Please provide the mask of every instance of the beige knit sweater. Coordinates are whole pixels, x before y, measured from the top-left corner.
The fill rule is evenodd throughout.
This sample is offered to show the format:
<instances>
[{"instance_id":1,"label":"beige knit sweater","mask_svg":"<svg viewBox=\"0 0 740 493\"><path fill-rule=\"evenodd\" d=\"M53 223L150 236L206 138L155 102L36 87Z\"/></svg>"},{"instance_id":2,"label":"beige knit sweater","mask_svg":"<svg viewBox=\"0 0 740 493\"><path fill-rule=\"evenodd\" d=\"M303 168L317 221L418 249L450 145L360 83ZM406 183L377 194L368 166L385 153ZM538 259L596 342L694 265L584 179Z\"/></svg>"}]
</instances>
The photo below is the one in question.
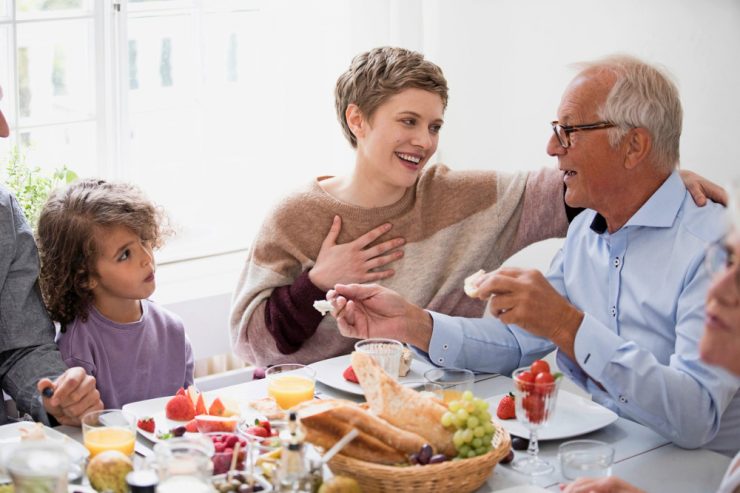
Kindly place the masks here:
<instances>
[{"instance_id":1,"label":"beige knit sweater","mask_svg":"<svg viewBox=\"0 0 740 493\"><path fill-rule=\"evenodd\" d=\"M405 237L404 257L392 263L395 275L379 283L399 292L412 302L432 310L452 315L478 317L483 314L484 302L466 297L463 292L463 278L480 269L491 271L524 246L543 239L565 235L567 228L561 173L554 169L543 169L538 172L509 174L492 171L452 171L442 164L425 168L413 187L397 203L384 207L367 209L340 202L325 192L318 184L322 177L281 201L267 217L250 251L233 297L230 327L233 350L240 358L258 365L269 365L287 362L309 363L350 352L355 341L339 335L335 320L330 315L317 319L318 325L314 332L288 355L280 351L265 317L265 303L277 287L293 285L299 277L313 266L321 245L336 214L342 217L342 229L337 243L349 242L384 222L392 222L393 228L375 243L399 236ZM315 299L297 299L292 309L316 317L311 306ZM315 293L297 298L315 297L322 294L314 287Z\"/></svg>"}]
</instances>

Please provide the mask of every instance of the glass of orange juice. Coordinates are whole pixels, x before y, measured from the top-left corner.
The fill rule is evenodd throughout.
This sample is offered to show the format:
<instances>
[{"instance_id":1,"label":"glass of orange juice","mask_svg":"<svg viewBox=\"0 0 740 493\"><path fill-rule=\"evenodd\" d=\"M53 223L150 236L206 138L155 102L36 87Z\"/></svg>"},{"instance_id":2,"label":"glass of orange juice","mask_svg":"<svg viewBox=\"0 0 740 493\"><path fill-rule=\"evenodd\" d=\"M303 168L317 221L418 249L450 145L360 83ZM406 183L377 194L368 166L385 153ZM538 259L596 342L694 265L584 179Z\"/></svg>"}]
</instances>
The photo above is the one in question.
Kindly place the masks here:
<instances>
[{"instance_id":1,"label":"glass of orange juice","mask_svg":"<svg viewBox=\"0 0 740 493\"><path fill-rule=\"evenodd\" d=\"M83 416L82 421L83 443L90 453L91 458L101 452L108 450L118 450L128 456L133 455L136 432L136 418L134 414L126 411L114 409L91 412Z\"/></svg>"},{"instance_id":2,"label":"glass of orange juice","mask_svg":"<svg viewBox=\"0 0 740 493\"><path fill-rule=\"evenodd\" d=\"M268 393L282 409L288 409L302 402L310 400L314 398L316 371L312 368L299 364L280 364L271 367L266 370L265 374L267 381Z\"/></svg>"},{"instance_id":3,"label":"glass of orange juice","mask_svg":"<svg viewBox=\"0 0 740 493\"><path fill-rule=\"evenodd\" d=\"M467 390L473 391L474 378L474 374L471 370L456 368L431 368L424 373L425 380L441 385L444 403L448 403L454 400L461 400L463 392Z\"/></svg>"}]
</instances>

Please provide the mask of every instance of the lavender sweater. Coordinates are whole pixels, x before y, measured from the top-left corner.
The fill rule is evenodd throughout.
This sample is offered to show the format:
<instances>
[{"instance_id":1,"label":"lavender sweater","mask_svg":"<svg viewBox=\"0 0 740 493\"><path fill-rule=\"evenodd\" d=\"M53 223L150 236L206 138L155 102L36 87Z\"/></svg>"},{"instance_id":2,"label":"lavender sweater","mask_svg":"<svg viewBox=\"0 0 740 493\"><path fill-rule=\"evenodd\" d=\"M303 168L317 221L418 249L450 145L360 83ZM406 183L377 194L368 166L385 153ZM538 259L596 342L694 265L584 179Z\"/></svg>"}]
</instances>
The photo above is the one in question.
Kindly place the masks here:
<instances>
[{"instance_id":1,"label":"lavender sweater","mask_svg":"<svg viewBox=\"0 0 740 493\"><path fill-rule=\"evenodd\" d=\"M122 324L109 320L93 307L90 308L88 320L82 323L79 318L67 327L66 332L60 334L57 342L65 363L70 367L79 366L84 368L87 373L95 377L105 408L120 408L127 403L174 394L180 387L193 384L193 354L181 320L174 314L148 300L141 300L142 316L140 320L132 323Z\"/></svg>"}]
</instances>

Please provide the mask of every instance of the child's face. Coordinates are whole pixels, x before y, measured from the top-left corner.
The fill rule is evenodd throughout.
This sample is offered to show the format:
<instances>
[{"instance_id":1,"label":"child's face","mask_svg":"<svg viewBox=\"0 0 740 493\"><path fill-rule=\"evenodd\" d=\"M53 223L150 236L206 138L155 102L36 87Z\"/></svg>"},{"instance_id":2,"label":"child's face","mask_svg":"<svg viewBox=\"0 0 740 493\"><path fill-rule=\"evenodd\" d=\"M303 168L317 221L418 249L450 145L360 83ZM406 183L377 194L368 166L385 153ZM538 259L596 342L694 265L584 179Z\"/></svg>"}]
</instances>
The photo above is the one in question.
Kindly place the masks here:
<instances>
[{"instance_id":1,"label":"child's face","mask_svg":"<svg viewBox=\"0 0 740 493\"><path fill-rule=\"evenodd\" d=\"M96 233L96 242L99 249L98 258L95 265L96 273L93 277L92 284L93 295L97 303L108 305L121 301L126 301L146 299L153 293L156 286L155 279L155 264L151 247L148 243L142 241L140 237L129 228L122 226L109 227Z\"/></svg>"},{"instance_id":2,"label":"child's face","mask_svg":"<svg viewBox=\"0 0 740 493\"><path fill-rule=\"evenodd\" d=\"M378 178L392 187L408 188L414 184L422 168L436 151L439 138L439 132L443 123L443 103L439 95L422 89L411 88L406 89L390 98L377 108L369 121L360 115L357 121L357 165L372 176Z\"/></svg>"}]
</instances>

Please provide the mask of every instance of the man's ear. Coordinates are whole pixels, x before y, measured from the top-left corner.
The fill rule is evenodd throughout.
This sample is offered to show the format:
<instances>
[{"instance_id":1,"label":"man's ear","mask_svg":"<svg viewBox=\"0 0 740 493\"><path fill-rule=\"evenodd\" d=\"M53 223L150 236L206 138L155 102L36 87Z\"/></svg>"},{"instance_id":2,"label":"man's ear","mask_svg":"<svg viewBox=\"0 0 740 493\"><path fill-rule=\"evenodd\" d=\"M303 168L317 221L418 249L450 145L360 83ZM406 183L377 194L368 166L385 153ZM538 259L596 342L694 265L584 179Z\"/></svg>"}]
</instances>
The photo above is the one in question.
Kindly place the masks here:
<instances>
[{"instance_id":1,"label":"man's ear","mask_svg":"<svg viewBox=\"0 0 740 493\"><path fill-rule=\"evenodd\" d=\"M355 137L359 138L364 136L366 122L363 114L358 105L351 103L353 104L349 104L345 112L345 118L349 128Z\"/></svg>"},{"instance_id":2,"label":"man's ear","mask_svg":"<svg viewBox=\"0 0 740 493\"><path fill-rule=\"evenodd\" d=\"M649 156L652 148L652 137L650 133L647 129L640 127L631 129L625 137L627 148L627 152L625 158L625 169L634 169Z\"/></svg>"}]
</instances>

